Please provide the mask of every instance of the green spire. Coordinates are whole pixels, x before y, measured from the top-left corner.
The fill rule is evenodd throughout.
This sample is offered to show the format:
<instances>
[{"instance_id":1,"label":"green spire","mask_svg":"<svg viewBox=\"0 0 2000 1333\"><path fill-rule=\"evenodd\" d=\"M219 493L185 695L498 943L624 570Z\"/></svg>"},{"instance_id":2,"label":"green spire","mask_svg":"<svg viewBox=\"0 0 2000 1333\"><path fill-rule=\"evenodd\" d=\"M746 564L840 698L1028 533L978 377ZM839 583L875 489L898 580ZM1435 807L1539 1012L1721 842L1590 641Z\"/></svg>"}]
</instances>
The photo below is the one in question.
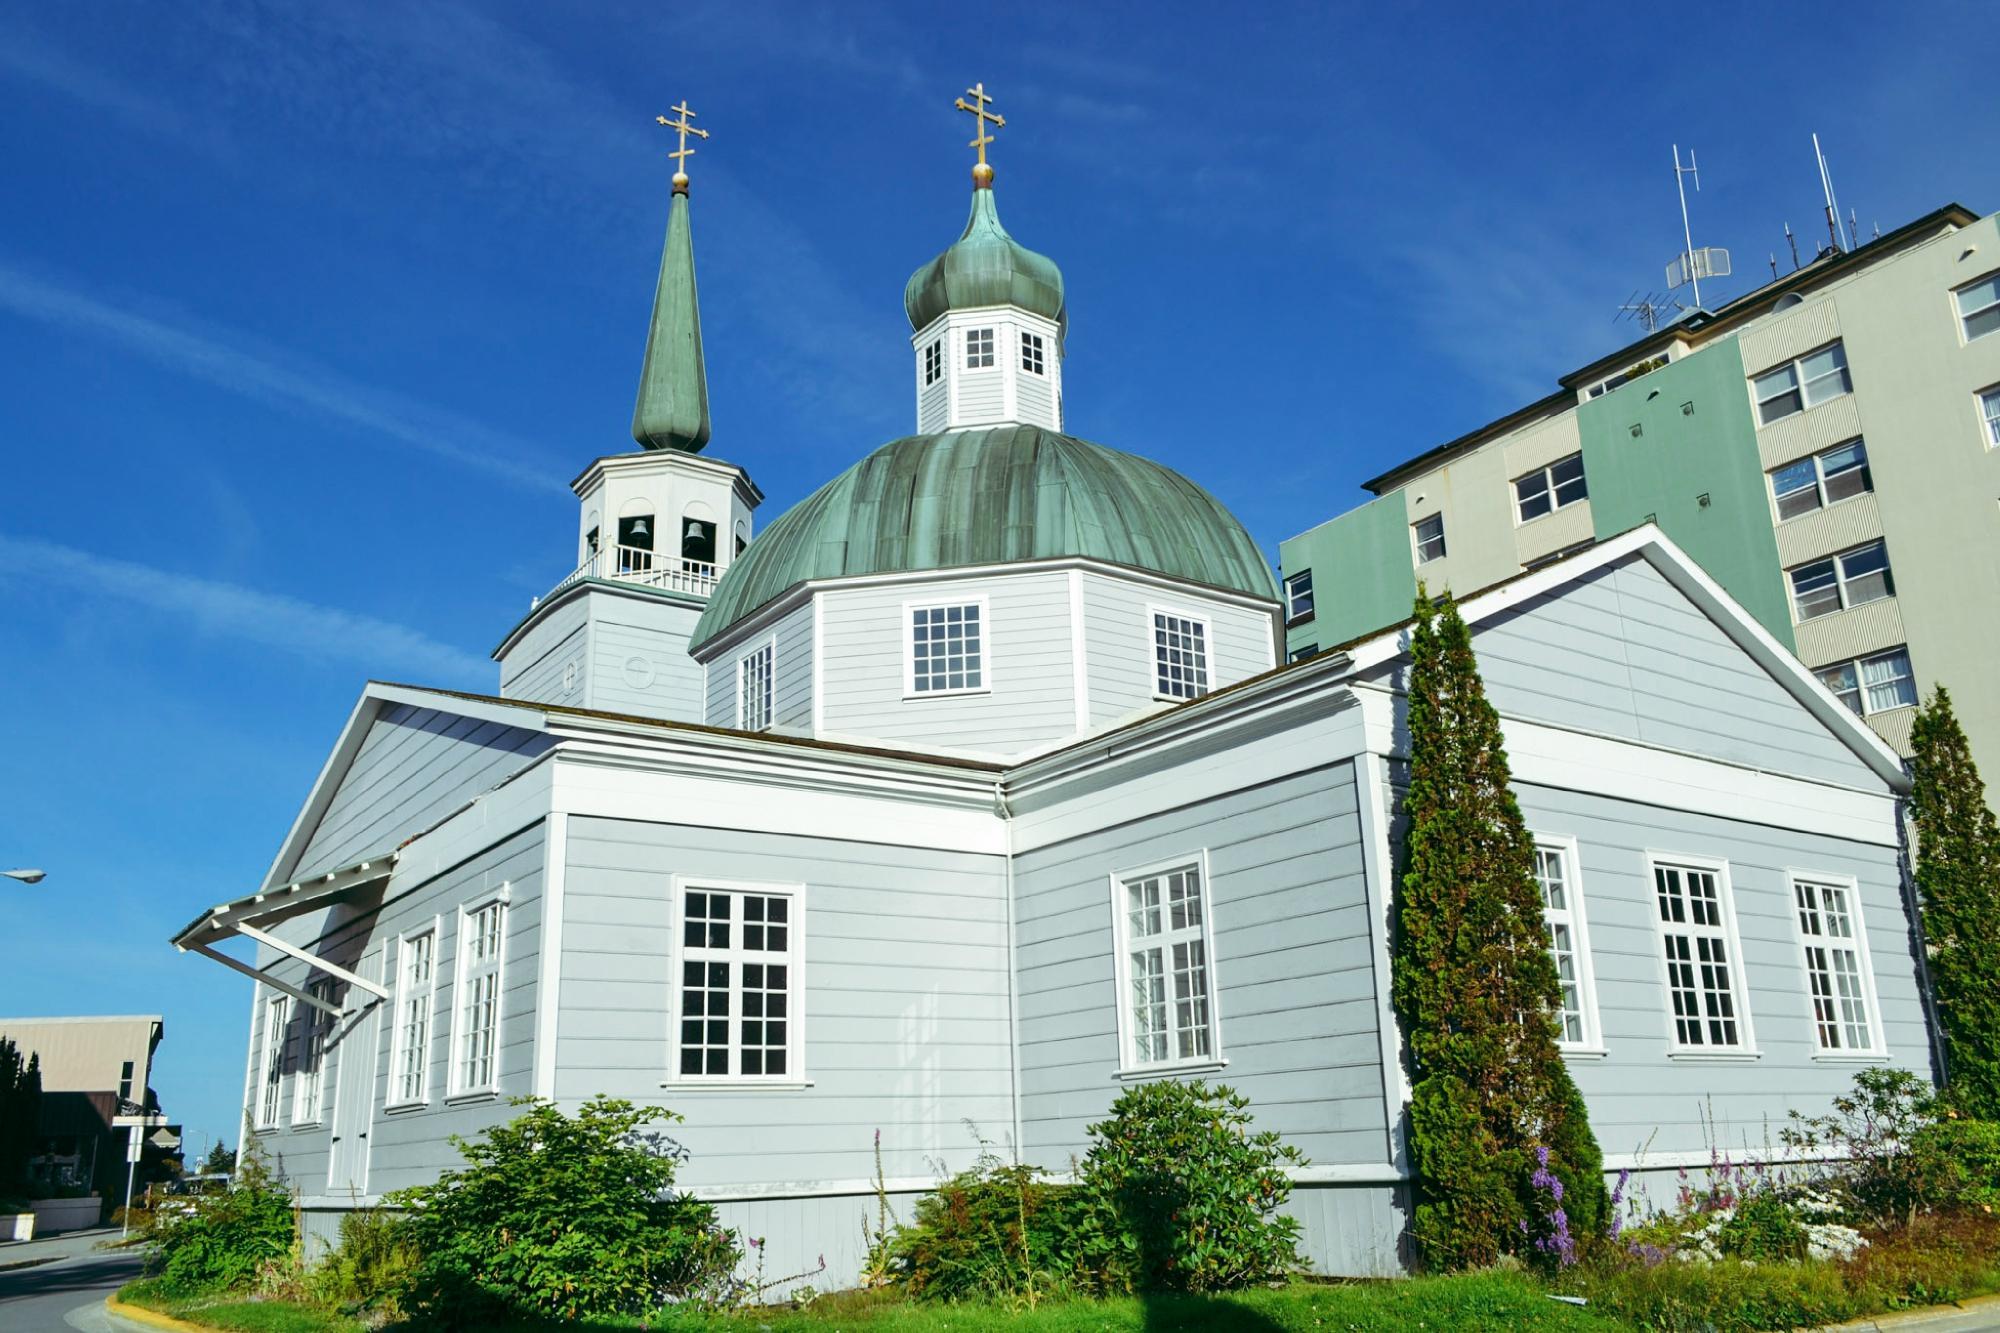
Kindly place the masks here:
<instances>
[{"instance_id":1,"label":"green spire","mask_svg":"<svg viewBox=\"0 0 2000 1333\"><path fill-rule=\"evenodd\" d=\"M1013 305L1040 315L1066 329L1066 310L1062 275L1054 261L1017 243L1000 223L992 188L983 184L974 189L970 214L960 239L913 274L906 286L905 307L912 330L921 330L946 311L993 305Z\"/></svg>"},{"instance_id":2,"label":"green spire","mask_svg":"<svg viewBox=\"0 0 2000 1333\"><path fill-rule=\"evenodd\" d=\"M632 427L633 439L645 448L699 452L711 437L685 177L677 174Z\"/></svg>"}]
</instances>

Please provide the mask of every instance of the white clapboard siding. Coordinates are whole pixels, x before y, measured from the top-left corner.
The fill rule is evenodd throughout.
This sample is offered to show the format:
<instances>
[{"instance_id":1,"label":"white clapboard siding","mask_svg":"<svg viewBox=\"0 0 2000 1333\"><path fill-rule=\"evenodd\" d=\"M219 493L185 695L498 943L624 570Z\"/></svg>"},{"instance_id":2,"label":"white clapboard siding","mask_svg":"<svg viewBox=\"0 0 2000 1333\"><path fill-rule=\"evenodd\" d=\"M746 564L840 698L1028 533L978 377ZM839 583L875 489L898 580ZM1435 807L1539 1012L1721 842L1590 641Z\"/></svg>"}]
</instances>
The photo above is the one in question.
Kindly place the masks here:
<instances>
[{"instance_id":1,"label":"white clapboard siding","mask_svg":"<svg viewBox=\"0 0 2000 1333\"><path fill-rule=\"evenodd\" d=\"M1276 662L1271 614L1224 602L1190 589L1171 591L1109 574L1088 570L1082 577L1088 692L1093 726L1121 718L1158 702L1152 610L1157 609L1198 617L1208 624L1210 687L1211 692L1270 669Z\"/></svg>"}]
</instances>

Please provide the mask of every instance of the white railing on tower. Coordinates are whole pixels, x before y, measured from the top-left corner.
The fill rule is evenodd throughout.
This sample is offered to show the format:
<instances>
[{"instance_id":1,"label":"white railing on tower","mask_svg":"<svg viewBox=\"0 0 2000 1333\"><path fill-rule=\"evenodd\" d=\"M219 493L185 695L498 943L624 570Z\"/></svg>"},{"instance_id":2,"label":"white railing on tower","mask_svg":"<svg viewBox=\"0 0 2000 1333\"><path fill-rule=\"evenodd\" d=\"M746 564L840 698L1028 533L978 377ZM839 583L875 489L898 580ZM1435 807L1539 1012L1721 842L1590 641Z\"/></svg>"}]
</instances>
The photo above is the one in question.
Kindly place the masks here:
<instances>
[{"instance_id":1,"label":"white railing on tower","mask_svg":"<svg viewBox=\"0 0 2000 1333\"><path fill-rule=\"evenodd\" d=\"M717 563L678 557L637 547L620 545L593 552L585 562L557 583L547 596L551 596L579 580L594 578L623 582L706 598L712 593L721 573Z\"/></svg>"}]
</instances>

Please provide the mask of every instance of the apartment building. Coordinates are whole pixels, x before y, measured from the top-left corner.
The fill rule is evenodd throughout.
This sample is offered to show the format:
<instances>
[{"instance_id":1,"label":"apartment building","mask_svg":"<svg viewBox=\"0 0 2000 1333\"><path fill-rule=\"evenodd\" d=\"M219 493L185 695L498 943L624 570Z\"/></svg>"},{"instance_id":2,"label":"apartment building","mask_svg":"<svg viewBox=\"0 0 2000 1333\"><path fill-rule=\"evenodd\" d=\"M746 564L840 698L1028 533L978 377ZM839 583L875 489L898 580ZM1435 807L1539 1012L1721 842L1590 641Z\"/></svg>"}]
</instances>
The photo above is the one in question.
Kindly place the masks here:
<instances>
[{"instance_id":1,"label":"apartment building","mask_svg":"<svg viewBox=\"0 0 2000 1333\"><path fill-rule=\"evenodd\" d=\"M2000 780L2000 414L2000 225L1954 203L1848 252L1829 251L1795 272L1709 311L1698 310L1561 379L1559 391L1363 483L1375 499L1280 544L1289 652L1296 660L1405 618L1418 583L1463 596L1644 522L1654 521L1898 751L1907 755L1914 705L1935 684L1950 687L1984 773Z\"/></svg>"}]
</instances>

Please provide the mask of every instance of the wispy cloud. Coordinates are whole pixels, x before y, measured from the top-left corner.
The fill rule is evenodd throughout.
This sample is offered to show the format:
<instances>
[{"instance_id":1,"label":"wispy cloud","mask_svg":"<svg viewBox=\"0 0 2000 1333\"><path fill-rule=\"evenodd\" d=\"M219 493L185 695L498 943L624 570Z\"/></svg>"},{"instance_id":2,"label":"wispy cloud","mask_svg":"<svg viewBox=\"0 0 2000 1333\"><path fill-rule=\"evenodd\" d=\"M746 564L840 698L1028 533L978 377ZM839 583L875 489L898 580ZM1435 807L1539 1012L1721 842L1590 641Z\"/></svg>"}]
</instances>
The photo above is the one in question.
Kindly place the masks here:
<instances>
[{"instance_id":1,"label":"wispy cloud","mask_svg":"<svg viewBox=\"0 0 2000 1333\"><path fill-rule=\"evenodd\" d=\"M325 367L251 346L238 337L194 330L0 264L0 310L109 341L171 369L215 385L243 397L340 421L518 486L541 491L561 488L561 467L538 459L533 448L488 426L351 379Z\"/></svg>"},{"instance_id":2,"label":"wispy cloud","mask_svg":"<svg viewBox=\"0 0 2000 1333\"><path fill-rule=\"evenodd\" d=\"M491 672L490 661L401 625L239 585L164 570L40 540L0 536L0 581L25 580L71 588L93 596L130 602L176 618L202 632L241 640L320 661L334 659L364 662L372 670L410 670L455 681L478 680Z\"/></svg>"}]
</instances>

